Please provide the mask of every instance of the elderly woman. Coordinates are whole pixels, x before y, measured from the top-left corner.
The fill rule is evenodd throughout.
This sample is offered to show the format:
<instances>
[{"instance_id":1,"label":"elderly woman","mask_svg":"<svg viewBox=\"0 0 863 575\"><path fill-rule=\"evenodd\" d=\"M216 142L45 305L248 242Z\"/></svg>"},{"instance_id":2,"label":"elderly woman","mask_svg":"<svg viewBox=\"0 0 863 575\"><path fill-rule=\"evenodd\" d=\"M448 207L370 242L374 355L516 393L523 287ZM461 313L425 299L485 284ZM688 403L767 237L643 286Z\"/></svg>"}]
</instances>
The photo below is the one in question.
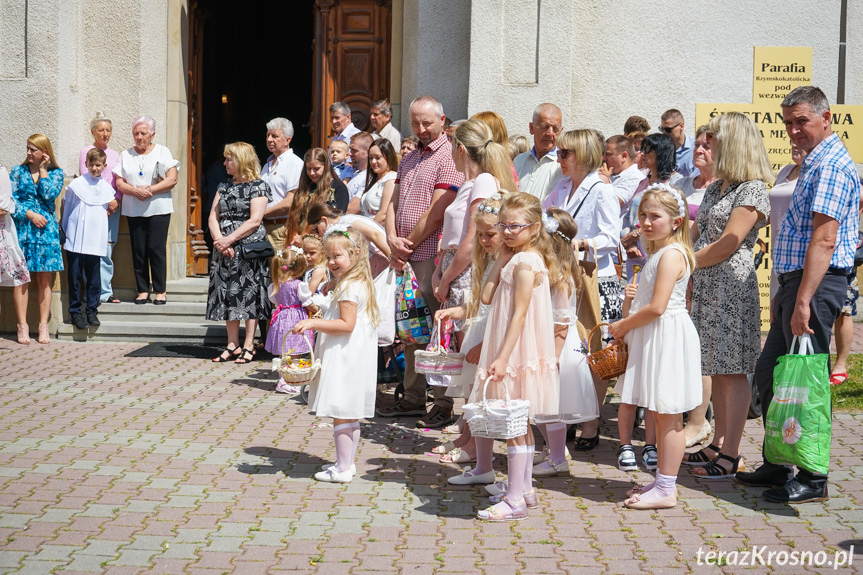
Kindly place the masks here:
<instances>
[{"instance_id":1,"label":"elderly woman","mask_svg":"<svg viewBox=\"0 0 863 575\"><path fill-rule=\"evenodd\" d=\"M86 157L89 150L97 147L105 152L107 157L106 166L102 173L102 178L116 190L114 168L119 163L119 152L107 147L112 134L112 122L102 112L97 112L90 124L90 131L94 139L94 143L83 148L80 153L79 162L79 174L87 174ZM117 190L114 201L108 205L108 222L109 228L107 252L105 256L101 258L100 267L101 290L100 297L100 303L121 303L113 294L112 281L114 270L112 258L112 251L118 237L120 215L120 204L123 194Z\"/></svg>"},{"instance_id":2,"label":"elderly woman","mask_svg":"<svg viewBox=\"0 0 863 575\"><path fill-rule=\"evenodd\" d=\"M767 224L770 210L767 188L775 179L759 130L747 115L733 112L712 118L707 136L715 162L715 174L719 179L707 187L692 230L697 266L692 276L693 286L691 314L701 339L703 376L711 376L715 431L713 443L698 452L685 456L684 463L701 467L693 471L696 476L708 478L732 477L739 471L744 471L739 449L751 396L747 373L753 373L761 349L760 330L760 308L758 283L752 255L759 229Z\"/></svg>"},{"instance_id":3,"label":"elderly woman","mask_svg":"<svg viewBox=\"0 0 863 575\"><path fill-rule=\"evenodd\" d=\"M52 272L64 270L59 237L59 227L55 214L55 201L61 192L64 178L63 172L57 165L49 139L41 134L34 134L27 139L26 158L22 164L14 167L10 175L12 194L16 207L13 217L17 228L19 243L31 275L37 283L39 310L38 342L44 344L50 343L48 324L50 312ZM14 287L13 296L18 323L17 335L19 343L25 344L30 342L27 315L29 283Z\"/></svg>"},{"instance_id":4,"label":"elderly woman","mask_svg":"<svg viewBox=\"0 0 863 575\"><path fill-rule=\"evenodd\" d=\"M122 152L118 163L114 169L116 189L125 195L122 202L122 214L128 218L133 264L137 289L136 305L149 303L150 282L151 278L155 304L163 305L167 302L166 287L166 246L170 215L173 211L171 192L178 179L179 162L173 158L167 147L157 144L153 140L156 130L155 122L152 118L141 116L133 121L132 130L134 146Z\"/></svg>"},{"instance_id":5,"label":"elderly woman","mask_svg":"<svg viewBox=\"0 0 863 575\"><path fill-rule=\"evenodd\" d=\"M251 257L243 252L244 245L268 240L262 220L271 195L268 185L260 177L260 164L252 146L242 141L224 146L224 164L230 179L219 186L209 218L215 248L211 266L206 319L226 322L228 337L227 347L213 362L225 362L236 356L235 363L249 363L255 357L254 338L258 320L265 321L269 318L270 309L267 286L271 283L269 257ZM239 341L239 321L245 321L245 339L241 348Z\"/></svg>"},{"instance_id":6,"label":"elderly woman","mask_svg":"<svg viewBox=\"0 0 863 575\"><path fill-rule=\"evenodd\" d=\"M603 183L597 170L602 165L603 141L595 130L584 129L565 132L557 138L557 157L563 176L543 202L543 209L558 207L570 213L577 225L578 233L572 241L577 250L585 252L587 260L596 262L602 322L612 323L622 317L620 287L612 256L617 251L621 230L620 206L611 184ZM591 450L599 443L598 420L583 423L581 436L576 440L575 448L581 450ZM600 406L605 398L608 381L595 380Z\"/></svg>"}]
</instances>

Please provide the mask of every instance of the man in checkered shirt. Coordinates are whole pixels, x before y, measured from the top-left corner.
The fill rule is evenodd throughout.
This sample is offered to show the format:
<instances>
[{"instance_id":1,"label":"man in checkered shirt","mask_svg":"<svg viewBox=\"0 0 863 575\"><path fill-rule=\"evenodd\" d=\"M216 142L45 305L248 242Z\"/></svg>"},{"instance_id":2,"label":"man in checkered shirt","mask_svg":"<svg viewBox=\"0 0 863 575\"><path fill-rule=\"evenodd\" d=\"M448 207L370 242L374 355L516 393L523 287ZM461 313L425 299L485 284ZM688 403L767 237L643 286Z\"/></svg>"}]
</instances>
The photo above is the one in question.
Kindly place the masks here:
<instances>
[{"instance_id":1,"label":"man in checkered shirt","mask_svg":"<svg viewBox=\"0 0 863 575\"><path fill-rule=\"evenodd\" d=\"M399 166L391 203L387 209L386 225L388 242L392 252L391 263L396 270L402 270L407 262L411 264L426 302L433 314L440 306L433 294L431 279L435 270L435 259L445 210L453 201L464 180L464 175L457 171L452 156L452 150L443 128L445 117L440 101L428 95L416 98L410 105L411 128L420 141L419 148L406 155ZM416 415L424 416L415 424L420 428L438 428L452 423L453 400L444 395L445 387L434 387L434 408L426 414L426 378L414 371L414 352L419 346L407 345L405 351L404 397L393 406L377 409L377 415L388 417Z\"/></svg>"},{"instance_id":2,"label":"man in checkered shirt","mask_svg":"<svg viewBox=\"0 0 863 575\"><path fill-rule=\"evenodd\" d=\"M827 98L818 87L804 86L793 90L781 104L784 123L790 140L807 153L802 165L790 206L775 237L772 262L780 284L772 304L771 328L756 367L756 381L765 417L773 395L773 374L778 358L788 353L793 337L810 334L815 353L829 353L832 327L839 316L846 296L847 274L853 267L858 235L860 199L860 180L854 164L843 144L831 129L831 114ZM799 467L797 475L788 481L791 468L764 460L763 465L753 472L736 473L737 480L747 485L774 487L764 492L764 497L775 502L801 503L828 499L827 476ZM826 386L829 372L824 372L824 381Z\"/></svg>"}]
</instances>

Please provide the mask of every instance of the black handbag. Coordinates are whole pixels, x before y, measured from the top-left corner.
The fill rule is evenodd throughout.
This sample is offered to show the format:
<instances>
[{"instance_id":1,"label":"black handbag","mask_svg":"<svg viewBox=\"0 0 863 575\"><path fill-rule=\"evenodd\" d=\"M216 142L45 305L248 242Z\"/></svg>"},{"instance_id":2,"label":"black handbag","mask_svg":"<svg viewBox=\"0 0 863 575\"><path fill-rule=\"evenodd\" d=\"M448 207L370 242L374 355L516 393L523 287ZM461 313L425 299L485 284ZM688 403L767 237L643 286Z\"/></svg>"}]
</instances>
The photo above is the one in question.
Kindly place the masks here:
<instances>
[{"instance_id":1,"label":"black handbag","mask_svg":"<svg viewBox=\"0 0 863 575\"><path fill-rule=\"evenodd\" d=\"M274 249L271 243L267 240L262 240L239 245L240 256L244 259L248 260L262 258L269 258L275 255Z\"/></svg>"}]
</instances>

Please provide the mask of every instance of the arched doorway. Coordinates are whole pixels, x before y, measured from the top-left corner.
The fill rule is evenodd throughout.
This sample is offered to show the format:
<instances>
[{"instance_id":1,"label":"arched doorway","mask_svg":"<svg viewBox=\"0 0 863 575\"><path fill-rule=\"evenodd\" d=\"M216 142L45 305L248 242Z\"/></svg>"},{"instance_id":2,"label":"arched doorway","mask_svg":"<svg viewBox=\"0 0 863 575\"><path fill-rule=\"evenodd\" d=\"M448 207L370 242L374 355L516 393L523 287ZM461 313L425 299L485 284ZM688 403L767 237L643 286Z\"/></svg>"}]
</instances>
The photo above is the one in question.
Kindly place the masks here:
<instances>
[{"instance_id":1,"label":"arched doorway","mask_svg":"<svg viewBox=\"0 0 863 575\"><path fill-rule=\"evenodd\" d=\"M223 144L239 140L254 145L262 162L269 156L265 144L265 123L274 117L284 116L293 122L295 133L291 146L299 157L312 146L327 146L331 133L327 107L341 98L352 106L356 126L367 127L371 102L389 95L391 2L379 0L259 0L242 3L231 0L190 0L188 172L188 212L187 275L207 274L210 251L205 233L211 202L218 182L226 177L221 166Z\"/></svg>"}]
</instances>

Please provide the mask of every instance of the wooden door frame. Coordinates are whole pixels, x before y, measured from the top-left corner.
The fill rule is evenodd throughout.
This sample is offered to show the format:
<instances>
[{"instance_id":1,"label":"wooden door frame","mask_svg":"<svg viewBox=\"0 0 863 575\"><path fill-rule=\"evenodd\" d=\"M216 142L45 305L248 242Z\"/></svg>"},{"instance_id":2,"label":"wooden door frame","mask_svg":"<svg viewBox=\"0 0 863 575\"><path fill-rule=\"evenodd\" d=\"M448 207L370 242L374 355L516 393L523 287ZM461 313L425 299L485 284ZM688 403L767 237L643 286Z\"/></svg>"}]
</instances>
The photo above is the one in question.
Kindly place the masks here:
<instances>
[{"instance_id":1,"label":"wooden door frame","mask_svg":"<svg viewBox=\"0 0 863 575\"><path fill-rule=\"evenodd\" d=\"M190 37L187 75L189 92L187 136L187 217L186 276L206 275L208 273L210 252L206 244L202 227L202 218L209 216L202 213L203 205L201 194L202 184L202 137L200 128L202 112L201 92L203 69L202 55L205 13L199 0L189 0L189 21Z\"/></svg>"}]
</instances>

